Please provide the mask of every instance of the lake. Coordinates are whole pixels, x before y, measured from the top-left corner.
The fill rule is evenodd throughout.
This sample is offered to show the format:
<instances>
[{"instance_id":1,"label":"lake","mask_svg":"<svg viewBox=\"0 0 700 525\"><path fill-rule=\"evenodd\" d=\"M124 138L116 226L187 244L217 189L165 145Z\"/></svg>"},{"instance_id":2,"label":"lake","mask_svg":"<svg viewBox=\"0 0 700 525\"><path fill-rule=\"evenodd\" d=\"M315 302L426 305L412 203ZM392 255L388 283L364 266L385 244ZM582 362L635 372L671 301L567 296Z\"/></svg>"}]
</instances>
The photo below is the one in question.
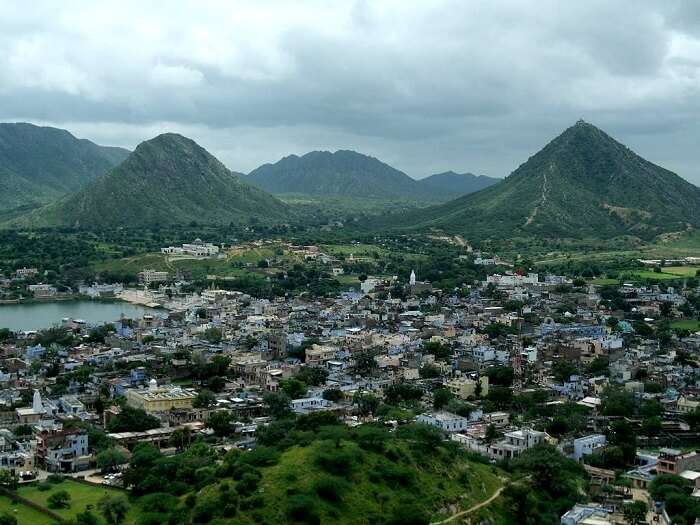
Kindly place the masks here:
<instances>
[{"instance_id":1,"label":"lake","mask_svg":"<svg viewBox=\"0 0 700 525\"><path fill-rule=\"evenodd\" d=\"M153 313L158 311L149 308L121 301L108 302L85 300L64 301L18 304L6 304L0 305L0 328L8 328L14 331L36 330L50 327L61 323L63 318L82 319L89 323L101 323L117 321L123 315L133 318L139 318L145 313Z\"/></svg>"}]
</instances>

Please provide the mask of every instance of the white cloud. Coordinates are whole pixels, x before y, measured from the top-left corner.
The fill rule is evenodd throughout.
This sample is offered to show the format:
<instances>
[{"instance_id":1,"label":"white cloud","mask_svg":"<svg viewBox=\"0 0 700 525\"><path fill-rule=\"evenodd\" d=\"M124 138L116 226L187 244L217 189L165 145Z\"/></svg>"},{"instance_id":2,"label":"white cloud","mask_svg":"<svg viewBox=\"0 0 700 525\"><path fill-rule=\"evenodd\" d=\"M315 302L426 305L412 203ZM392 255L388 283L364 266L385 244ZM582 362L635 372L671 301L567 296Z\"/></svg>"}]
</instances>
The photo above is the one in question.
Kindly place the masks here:
<instances>
[{"instance_id":1,"label":"white cloud","mask_svg":"<svg viewBox=\"0 0 700 525\"><path fill-rule=\"evenodd\" d=\"M29 8L17 3L0 1L0 118L47 122L74 130L96 140L133 147L166 123L217 151L232 169L247 170L287 154L315 149L358 148L417 176L446 169L467 170L502 177L579 116L599 125L644 155L699 183L697 140L700 133L700 11L684 2L613 3L601 0L582 3L543 0L537 3L509 0L488 2L395 0L383 2L269 1L87 2L58 3L47 0Z\"/></svg>"}]
</instances>

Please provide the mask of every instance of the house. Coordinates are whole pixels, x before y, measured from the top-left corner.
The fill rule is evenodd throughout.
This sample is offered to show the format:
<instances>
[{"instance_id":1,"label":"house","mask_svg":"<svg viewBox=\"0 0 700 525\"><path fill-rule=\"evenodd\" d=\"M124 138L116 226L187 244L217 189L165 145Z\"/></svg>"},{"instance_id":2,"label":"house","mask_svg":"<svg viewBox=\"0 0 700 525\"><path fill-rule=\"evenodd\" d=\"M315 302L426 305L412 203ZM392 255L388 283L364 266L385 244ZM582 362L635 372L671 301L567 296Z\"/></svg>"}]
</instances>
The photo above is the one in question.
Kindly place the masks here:
<instances>
[{"instance_id":1,"label":"house","mask_svg":"<svg viewBox=\"0 0 700 525\"><path fill-rule=\"evenodd\" d=\"M612 511L596 504L576 504L573 508L566 512L561 518L560 525L614 525L611 516Z\"/></svg>"},{"instance_id":2,"label":"house","mask_svg":"<svg viewBox=\"0 0 700 525\"><path fill-rule=\"evenodd\" d=\"M584 456L592 454L599 448L606 444L606 436L601 434L593 434L591 435L585 436L574 440L574 450L572 458L580 462Z\"/></svg>"},{"instance_id":3,"label":"house","mask_svg":"<svg viewBox=\"0 0 700 525\"><path fill-rule=\"evenodd\" d=\"M659 453L656 469L659 474L663 473L679 475L686 470L700 470L700 454L695 451L683 454L680 450L666 448L662 448Z\"/></svg>"},{"instance_id":4,"label":"house","mask_svg":"<svg viewBox=\"0 0 700 525\"><path fill-rule=\"evenodd\" d=\"M69 430L44 430L36 434L36 451L37 463L50 472L74 472L89 467L88 444L88 436L87 431L80 429L71 429Z\"/></svg>"},{"instance_id":5,"label":"house","mask_svg":"<svg viewBox=\"0 0 700 525\"><path fill-rule=\"evenodd\" d=\"M195 391L191 389L186 389L175 386L165 386L159 387L155 379L151 379L148 389L131 389L127 390L126 397L127 404L134 408L140 408L150 413L155 412L163 412L175 409L191 408L193 402L197 395Z\"/></svg>"},{"instance_id":6,"label":"house","mask_svg":"<svg viewBox=\"0 0 700 525\"><path fill-rule=\"evenodd\" d=\"M504 433L504 439L490 446L488 450L489 456L495 459L505 459L517 457L523 452L537 445L546 442L547 433L526 428L510 432Z\"/></svg>"},{"instance_id":7,"label":"house","mask_svg":"<svg viewBox=\"0 0 700 525\"><path fill-rule=\"evenodd\" d=\"M465 400L476 396L477 390L477 385L481 386L480 396L487 396L489 391L489 380L488 376L481 376L480 378L474 379L467 377L458 378L448 381L446 385L455 396L461 399Z\"/></svg>"},{"instance_id":8,"label":"house","mask_svg":"<svg viewBox=\"0 0 700 525\"><path fill-rule=\"evenodd\" d=\"M447 412L438 412L433 414L427 413L419 415L416 419L417 422L427 424L439 428L444 431L449 432L459 432L465 430L469 424L469 419Z\"/></svg>"}]
</instances>

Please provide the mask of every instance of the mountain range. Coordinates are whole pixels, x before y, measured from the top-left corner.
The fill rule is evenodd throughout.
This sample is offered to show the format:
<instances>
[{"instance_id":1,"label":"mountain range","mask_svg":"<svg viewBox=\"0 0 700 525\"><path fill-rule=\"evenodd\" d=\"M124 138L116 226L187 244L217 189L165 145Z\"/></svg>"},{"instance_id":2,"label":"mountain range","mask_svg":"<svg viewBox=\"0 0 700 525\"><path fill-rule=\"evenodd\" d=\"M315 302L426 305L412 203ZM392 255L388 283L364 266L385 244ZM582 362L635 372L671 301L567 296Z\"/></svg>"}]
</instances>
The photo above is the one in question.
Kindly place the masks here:
<instances>
[{"instance_id":1,"label":"mountain range","mask_svg":"<svg viewBox=\"0 0 700 525\"><path fill-rule=\"evenodd\" d=\"M87 140L77 138L65 130L48 127L41 127L26 123L0 123L0 210L8 210L13 208L38 205L75 191L120 163L129 155L129 151L121 148L99 146Z\"/></svg>"},{"instance_id":2,"label":"mountain range","mask_svg":"<svg viewBox=\"0 0 700 525\"><path fill-rule=\"evenodd\" d=\"M404 173L373 157L349 150L340 150L332 153L327 151L313 151L302 156L292 155L285 157L273 164L265 164L249 173L245 179L260 188L275 194L300 194L321 197L344 197L362 199L431 201L445 201L480 189L496 182L498 179L448 172L428 177L422 180L415 180Z\"/></svg>"},{"instance_id":3,"label":"mountain range","mask_svg":"<svg viewBox=\"0 0 700 525\"><path fill-rule=\"evenodd\" d=\"M503 238L534 235L542 237L605 238L628 235L649 239L661 233L681 231L700 226L700 189L677 175L644 159L591 124L579 121L553 140L501 182L482 190L440 205L393 217L390 221L398 228L435 229L460 233L472 239Z\"/></svg>"},{"instance_id":4,"label":"mountain range","mask_svg":"<svg viewBox=\"0 0 700 525\"><path fill-rule=\"evenodd\" d=\"M255 218L262 220L284 222L291 214L291 208L274 197L244 182L203 148L190 139L177 134L165 133L142 143L119 165L73 194L13 221L18 225L37 227L42 226L101 227L130 226L145 226L159 224L185 224L193 221L203 224L227 224L231 222L243 222Z\"/></svg>"}]
</instances>

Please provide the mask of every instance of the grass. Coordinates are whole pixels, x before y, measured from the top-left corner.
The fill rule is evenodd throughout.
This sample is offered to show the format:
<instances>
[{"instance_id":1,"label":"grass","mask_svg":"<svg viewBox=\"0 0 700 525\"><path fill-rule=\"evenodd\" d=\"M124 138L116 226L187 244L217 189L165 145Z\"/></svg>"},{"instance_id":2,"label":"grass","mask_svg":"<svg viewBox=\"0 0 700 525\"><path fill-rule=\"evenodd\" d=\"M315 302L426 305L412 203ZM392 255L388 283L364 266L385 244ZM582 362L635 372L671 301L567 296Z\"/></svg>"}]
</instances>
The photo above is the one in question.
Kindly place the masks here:
<instances>
[{"instance_id":1,"label":"grass","mask_svg":"<svg viewBox=\"0 0 700 525\"><path fill-rule=\"evenodd\" d=\"M19 502L13 503L9 497L5 496L0 496L0 515L5 513L15 517L17 519L18 525L54 525L57 523L46 515L30 507Z\"/></svg>"},{"instance_id":2,"label":"grass","mask_svg":"<svg viewBox=\"0 0 700 525\"><path fill-rule=\"evenodd\" d=\"M599 278L597 279L593 279L589 280L590 285L591 284L604 286L609 285L616 285L620 283L620 279Z\"/></svg>"},{"instance_id":3,"label":"grass","mask_svg":"<svg viewBox=\"0 0 700 525\"><path fill-rule=\"evenodd\" d=\"M663 272L659 273L652 271L643 270L641 271L636 271L631 273L631 276L638 279L662 281L671 280L676 280L684 278L680 275Z\"/></svg>"},{"instance_id":4,"label":"grass","mask_svg":"<svg viewBox=\"0 0 700 525\"><path fill-rule=\"evenodd\" d=\"M445 509L449 503L458 504L460 508L467 508L488 498L503 484L492 466L457 458L443 463L431 456L419 465L415 464L409 467L415 475L414 482L403 485L389 484L371 478L384 458L380 454L360 449L356 443L344 441L342 447L358 458L358 464L346 482L339 501L329 502L314 495L314 488L319 481L328 477L315 463L314 458L322 445L318 441L307 447L296 446L286 450L276 465L263 469L263 476L258 493L264 498L264 504L254 512L239 512L235 521L240 524L267 523L285 523L289 519L285 512L285 505L279 505L295 494L307 494L315 504L321 523L331 523L345 525L370 522L374 518L390 513L398 501L409 501L421 508L433 512L433 519L441 519L452 513ZM199 498L215 497L218 492L218 486L210 486L203 490ZM410 457L409 443L400 443L397 448L397 453L406 458Z\"/></svg>"},{"instance_id":5,"label":"grass","mask_svg":"<svg viewBox=\"0 0 700 525\"><path fill-rule=\"evenodd\" d=\"M686 277L695 277L700 268L693 266L672 266L670 267L664 267L661 272Z\"/></svg>"},{"instance_id":6,"label":"grass","mask_svg":"<svg viewBox=\"0 0 700 525\"><path fill-rule=\"evenodd\" d=\"M98 486L80 483L66 479L62 483L51 484L51 489L47 491L41 491L35 483L20 486L17 490L18 494L29 500L55 512L62 517L68 519L74 519L77 514L89 509L95 514L99 514L97 507L98 502L106 495L117 495L119 491ZM47 501L50 495L61 490L67 491L70 495L70 507L61 509L51 509L48 505ZM139 509L131 504L125 523L129 524L135 523L139 514Z\"/></svg>"},{"instance_id":7,"label":"grass","mask_svg":"<svg viewBox=\"0 0 700 525\"><path fill-rule=\"evenodd\" d=\"M690 330L691 332L700 331L700 321L696 320L688 319L678 320L671 322L671 328Z\"/></svg>"}]
</instances>

